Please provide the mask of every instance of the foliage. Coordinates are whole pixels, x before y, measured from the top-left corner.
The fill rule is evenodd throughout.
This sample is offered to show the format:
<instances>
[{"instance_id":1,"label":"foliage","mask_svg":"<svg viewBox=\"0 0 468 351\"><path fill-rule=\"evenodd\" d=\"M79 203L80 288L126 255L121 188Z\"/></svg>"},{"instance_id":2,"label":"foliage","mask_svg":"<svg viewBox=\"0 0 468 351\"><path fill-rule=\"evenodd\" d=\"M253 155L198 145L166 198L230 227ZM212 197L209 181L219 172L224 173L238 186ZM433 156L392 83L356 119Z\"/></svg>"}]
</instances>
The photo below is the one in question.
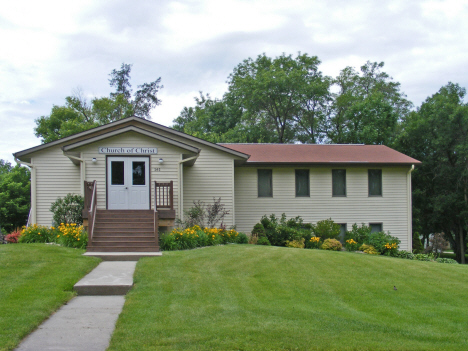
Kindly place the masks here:
<instances>
[{"instance_id":1,"label":"foliage","mask_svg":"<svg viewBox=\"0 0 468 351\"><path fill-rule=\"evenodd\" d=\"M248 240L246 235L242 233L238 233L235 229L228 230L216 228L209 228L205 227L203 230L199 225L195 225L186 229L176 228L168 233L162 233L160 236L160 246L163 251L181 250L192 249L198 247L209 246L232 243L247 243Z\"/></svg>"},{"instance_id":2,"label":"foliage","mask_svg":"<svg viewBox=\"0 0 468 351\"><path fill-rule=\"evenodd\" d=\"M335 239L329 238L325 240L324 241L320 248L323 250L325 250L340 251L342 248L342 244L337 240Z\"/></svg>"},{"instance_id":3,"label":"foliage","mask_svg":"<svg viewBox=\"0 0 468 351\"><path fill-rule=\"evenodd\" d=\"M315 236L319 237L323 240L329 239L327 238L333 239L337 238L340 234L340 225L335 223L331 218L330 219L322 220L317 222L313 229Z\"/></svg>"},{"instance_id":4,"label":"foliage","mask_svg":"<svg viewBox=\"0 0 468 351\"><path fill-rule=\"evenodd\" d=\"M302 238L299 240L286 241L286 247L299 248L304 248L305 246L305 240L306 239Z\"/></svg>"},{"instance_id":5,"label":"foliage","mask_svg":"<svg viewBox=\"0 0 468 351\"><path fill-rule=\"evenodd\" d=\"M261 218L260 223L264 229L269 242L274 246L285 246L286 241L300 240L303 237L307 242L312 235L312 231L308 225L304 224L302 218L298 216L287 220L286 216L283 212L281 218L277 218L275 214L268 216L265 215Z\"/></svg>"},{"instance_id":6,"label":"foliage","mask_svg":"<svg viewBox=\"0 0 468 351\"><path fill-rule=\"evenodd\" d=\"M449 243L445 238L444 234L442 233L434 233L429 239L429 244L424 251L426 253L432 253L437 257L442 253L449 244Z\"/></svg>"},{"instance_id":7,"label":"foliage","mask_svg":"<svg viewBox=\"0 0 468 351\"><path fill-rule=\"evenodd\" d=\"M423 162L412 172L414 228L426 238L432 233L439 233L443 232L453 248L458 262L464 263L467 239L468 215L468 165L466 161L468 157L468 106L465 101L466 95L466 90L457 84L448 83L435 94L425 100L417 110L409 114L404 120L396 145L398 150Z\"/></svg>"},{"instance_id":8,"label":"foliage","mask_svg":"<svg viewBox=\"0 0 468 351\"><path fill-rule=\"evenodd\" d=\"M379 255L380 253L371 245L364 244L360 246L359 250L364 252L365 253L373 255Z\"/></svg>"},{"instance_id":9,"label":"foliage","mask_svg":"<svg viewBox=\"0 0 468 351\"><path fill-rule=\"evenodd\" d=\"M54 236L52 238L53 240L63 246L68 247L84 249L86 248L88 242L88 238L87 234L84 230L83 226L80 226L75 223L68 224L61 223L56 231L54 227L50 227Z\"/></svg>"},{"instance_id":10,"label":"foliage","mask_svg":"<svg viewBox=\"0 0 468 351\"><path fill-rule=\"evenodd\" d=\"M397 238L392 236L388 233L382 232L375 232L377 233L372 233L366 238L365 243L372 246L381 254L389 254L393 251L396 251L401 241Z\"/></svg>"},{"instance_id":11,"label":"foliage","mask_svg":"<svg viewBox=\"0 0 468 351\"><path fill-rule=\"evenodd\" d=\"M194 226L198 226L202 228L207 226L213 229L220 220L222 225L222 221L225 216L229 214L229 211L225 209L224 205L221 202L221 197L217 200L213 197L213 204L205 204L202 200L194 201L194 206L188 210L184 211L184 220L177 219L176 222L185 228L189 228Z\"/></svg>"},{"instance_id":12,"label":"foliage","mask_svg":"<svg viewBox=\"0 0 468 351\"><path fill-rule=\"evenodd\" d=\"M356 251L358 249L359 245L359 243L354 240L352 238L345 241L345 247L347 251Z\"/></svg>"},{"instance_id":13,"label":"foliage","mask_svg":"<svg viewBox=\"0 0 468 351\"><path fill-rule=\"evenodd\" d=\"M238 244L247 244L249 243L249 239L247 235L245 233L239 232L237 237L236 242Z\"/></svg>"},{"instance_id":14,"label":"foliage","mask_svg":"<svg viewBox=\"0 0 468 351\"><path fill-rule=\"evenodd\" d=\"M414 259L421 261L433 261L435 259L435 255L432 253L428 253L430 254L416 254L414 255Z\"/></svg>"},{"instance_id":15,"label":"foliage","mask_svg":"<svg viewBox=\"0 0 468 351\"><path fill-rule=\"evenodd\" d=\"M448 258L436 258L436 262L440 263L457 264L459 263L456 260Z\"/></svg>"},{"instance_id":16,"label":"foliage","mask_svg":"<svg viewBox=\"0 0 468 351\"><path fill-rule=\"evenodd\" d=\"M258 235L254 234L252 234L249 238L248 244L256 245L258 241Z\"/></svg>"},{"instance_id":17,"label":"foliage","mask_svg":"<svg viewBox=\"0 0 468 351\"><path fill-rule=\"evenodd\" d=\"M257 235L259 237L266 236L265 232L265 228L263 227L262 223L258 223L256 224L255 224L251 232L252 235Z\"/></svg>"},{"instance_id":18,"label":"foliage","mask_svg":"<svg viewBox=\"0 0 468 351\"><path fill-rule=\"evenodd\" d=\"M53 220L56 225L58 225L61 223L69 224L74 223L81 224L83 223L82 212L84 208L84 198L80 195L73 194L69 193L63 198L59 198L54 202L52 204L50 210L53 214Z\"/></svg>"},{"instance_id":19,"label":"foliage","mask_svg":"<svg viewBox=\"0 0 468 351\"><path fill-rule=\"evenodd\" d=\"M355 222L352 226L352 230L346 232L345 237L346 240L352 239L359 244L363 244L371 234L371 228L365 224L364 223L359 227Z\"/></svg>"},{"instance_id":20,"label":"foliage","mask_svg":"<svg viewBox=\"0 0 468 351\"><path fill-rule=\"evenodd\" d=\"M6 236L5 238L6 242L11 243L18 243L19 236L21 235L21 231L18 229L7 235Z\"/></svg>"},{"instance_id":21,"label":"foliage","mask_svg":"<svg viewBox=\"0 0 468 351\"><path fill-rule=\"evenodd\" d=\"M424 247L420 239L420 236L418 232L416 230L414 233L413 231L412 244L413 252L416 253L421 253L424 251Z\"/></svg>"},{"instance_id":22,"label":"foliage","mask_svg":"<svg viewBox=\"0 0 468 351\"><path fill-rule=\"evenodd\" d=\"M53 229L52 230L45 226L41 226L36 224L34 224L28 227L24 227L18 241L20 243L47 243L55 241Z\"/></svg>"},{"instance_id":23,"label":"foliage","mask_svg":"<svg viewBox=\"0 0 468 351\"><path fill-rule=\"evenodd\" d=\"M267 237L259 237L256 243L256 245L265 245L270 246L271 244Z\"/></svg>"},{"instance_id":24,"label":"foliage","mask_svg":"<svg viewBox=\"0 0 468 351\"><path fill-rule=\"evenodd\" d=\"M157 98L158 91L164 87L160 85L161 77L150 83L144 83L139 86L132 99L132 91L130 81L131 65L122 63L120 70L111 70L109 82L110 86L115 88L115 91L110 93L109 97L94 98L90 103L84 98L83 94L80 90L76 90L72 96L66 97L64 106L53 106L50 115L39 117L36 121L35 135L40 138L43 143L49 142L87 130L101 125L128 117L134 116L147 119L150 118L150 111L162 102Z\"/></svg>"},{"instance_id":25,"label":"foliage","mask_svg":"<svg viewBox=\"0 0 468 351\"><path fill-rule=\"evenodd\" d=\"M319 249L321 245L320 240L322 238L313 236L306 242L306 248L311 249Z\"/></svg>"},{"instance_id":26,"label":"foliage","mask_svg":"<svg viewBox=\"0 0 468 351\"><path fill-rule=\"evenodd\" d=\"M30 187L30 182L31 174L28 168L18 166L12 167L10 163L0 159L0 222L3 230L10 232L26 224L28 217L31 202Z\"/></svg>"}]
</instances>

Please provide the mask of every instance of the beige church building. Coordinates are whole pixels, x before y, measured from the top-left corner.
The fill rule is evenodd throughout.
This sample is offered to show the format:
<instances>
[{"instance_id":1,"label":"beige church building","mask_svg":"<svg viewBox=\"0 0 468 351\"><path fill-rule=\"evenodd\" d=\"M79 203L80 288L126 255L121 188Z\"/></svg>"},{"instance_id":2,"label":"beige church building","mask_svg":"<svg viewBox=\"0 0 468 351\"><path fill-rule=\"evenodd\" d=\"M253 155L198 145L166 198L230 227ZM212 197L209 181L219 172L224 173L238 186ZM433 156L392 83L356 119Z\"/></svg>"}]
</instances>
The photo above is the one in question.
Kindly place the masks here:
<instances>
[{"instance_id":1,"label":"beige church building","mask_svg":"<svg viewBox=\"0 0 468 351\"><path fill-rule=\"evenodd\" d=\"M284 213L289 217L301 216L305 222L314 223L329 217L349 230L354 223L371 225L374 230L388 231L401 240L400 249L408 250L412 249L411 173L418 161L383 145L242 144L215 144L140 118L130 117L45 144L14 153L16 161L31 168L31 223L52 226L51 203L69 193L80 194L85 197L84 219L90 236L88 251L158 251L158 231L174 225L174 219L180 218L198 199L208 204L219 198L229 212L223 222L228 228L235 225L238 231L249 233L263 215Z\"/></svg>"}]
</instances>

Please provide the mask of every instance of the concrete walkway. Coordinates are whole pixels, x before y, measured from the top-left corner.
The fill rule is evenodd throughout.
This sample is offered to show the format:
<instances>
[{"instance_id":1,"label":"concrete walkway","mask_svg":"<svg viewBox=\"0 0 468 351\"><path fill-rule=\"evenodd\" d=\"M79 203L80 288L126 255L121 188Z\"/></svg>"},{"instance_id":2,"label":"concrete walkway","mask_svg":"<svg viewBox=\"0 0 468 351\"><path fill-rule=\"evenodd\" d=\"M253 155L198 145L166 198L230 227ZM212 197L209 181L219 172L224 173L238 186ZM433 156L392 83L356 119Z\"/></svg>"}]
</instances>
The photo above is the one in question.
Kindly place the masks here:
<instances>
[{"instance_id":1,"label":"concrete walkway","mask_svg":"<svg viewBox=\"0 0 468 351\"><path fill-rule=\"evenodd\" d=\"M74 286L79 295L71 300L48 319L35 331L25 338L16 350L23 351L102 351L107 349L112 334L118 317L122 310L125 300L124 296L133 285L133 275L137 261L103 261L96 268Z\"/></svg>"}]
</instances>

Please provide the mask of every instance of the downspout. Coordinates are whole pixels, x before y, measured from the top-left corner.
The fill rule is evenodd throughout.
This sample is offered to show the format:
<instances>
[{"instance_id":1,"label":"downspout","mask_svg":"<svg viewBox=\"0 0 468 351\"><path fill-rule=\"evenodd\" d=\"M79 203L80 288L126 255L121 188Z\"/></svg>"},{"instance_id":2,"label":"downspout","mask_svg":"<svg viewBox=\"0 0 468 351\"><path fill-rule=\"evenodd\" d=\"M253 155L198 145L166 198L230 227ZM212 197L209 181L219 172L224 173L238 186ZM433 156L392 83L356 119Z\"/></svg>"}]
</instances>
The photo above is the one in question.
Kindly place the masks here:
<instances>
[{"instance_id":1,"label":"downspout","mask_svg":"<svg viewBox=\"0 0 468 351\"><path fill-rule=\"evenodd\" d=\"M183 163L196 159L200 156L199 155L198 153L197 155L186 159L184 159L178 162L178 180L179 184L178 199L178 218L183 221Z\"/></svg>"},{"instance_id":2,"label":"downspout","mask_svg":"<svg viewBox=\"0 0 468 351\"><path fill-rule=\"evenodd\" d=\"M408 197L407 201L408 211L408 246L409 250L407 251L412 251L412 203L411 182L411 174L415 167L414 163L407 173L407 191Z\"/></svg>"},{"instance_id":3,"label":"downspout","mask_svg":"<svg viewBox=\"0 0 468 351\"><path fill-rule=\"evenodd\" d=\"M65 152L63 154L70 159L72 159L80 162L80 184L81 195L84 196L85 192L84 186L84 182L86 177L86 173L85 170L86 164L84 159L80 158L70 155Z\"/></svg>"},{"instance_id":4,"label":"downspout","mask_svg":"<svg viewBox=\"0 0 468 351\"><path fill-rule=\"evenodd\" d=\"M21 161L15 157L15 162L19 165L24 165L30 168L31 172L31 223L36 223L36 172L35 168L33 164Z\"/></svg>"}]
</instances>

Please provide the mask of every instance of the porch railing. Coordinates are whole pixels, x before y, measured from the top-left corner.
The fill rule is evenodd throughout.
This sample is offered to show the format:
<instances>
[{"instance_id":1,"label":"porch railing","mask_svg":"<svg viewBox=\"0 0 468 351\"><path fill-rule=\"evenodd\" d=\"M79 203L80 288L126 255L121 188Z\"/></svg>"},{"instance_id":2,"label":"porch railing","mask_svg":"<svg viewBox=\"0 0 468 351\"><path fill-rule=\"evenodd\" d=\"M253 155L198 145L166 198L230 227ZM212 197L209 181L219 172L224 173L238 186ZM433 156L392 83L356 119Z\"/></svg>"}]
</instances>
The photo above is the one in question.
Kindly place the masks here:
<instances>
[{"instance_id":1,"label":"porch railing","mask_svg":"<svg viewBox=\"0 0 468 351\"><path fill-rule=\"evenodd\" d=\"M168 182L164 183L155 181L155 195L154 199L155 207L156 212L159 209L164 208L168 209L173 210L173 181Z\"/></svg>"},{"instance_id":2,"label":"porch railing","mask_svg":"<svg viewBox=\"0 0 468 351\"><path fill-rule=\"evenodd\" d=\"M83 218L88 218L88 246L91 246L92 239L93 235L95 220L97 206L96 205L97 198L96 193L96 181L90 182L84 181L85 196L84 203Z\"/></svg>"}]
</instances>

